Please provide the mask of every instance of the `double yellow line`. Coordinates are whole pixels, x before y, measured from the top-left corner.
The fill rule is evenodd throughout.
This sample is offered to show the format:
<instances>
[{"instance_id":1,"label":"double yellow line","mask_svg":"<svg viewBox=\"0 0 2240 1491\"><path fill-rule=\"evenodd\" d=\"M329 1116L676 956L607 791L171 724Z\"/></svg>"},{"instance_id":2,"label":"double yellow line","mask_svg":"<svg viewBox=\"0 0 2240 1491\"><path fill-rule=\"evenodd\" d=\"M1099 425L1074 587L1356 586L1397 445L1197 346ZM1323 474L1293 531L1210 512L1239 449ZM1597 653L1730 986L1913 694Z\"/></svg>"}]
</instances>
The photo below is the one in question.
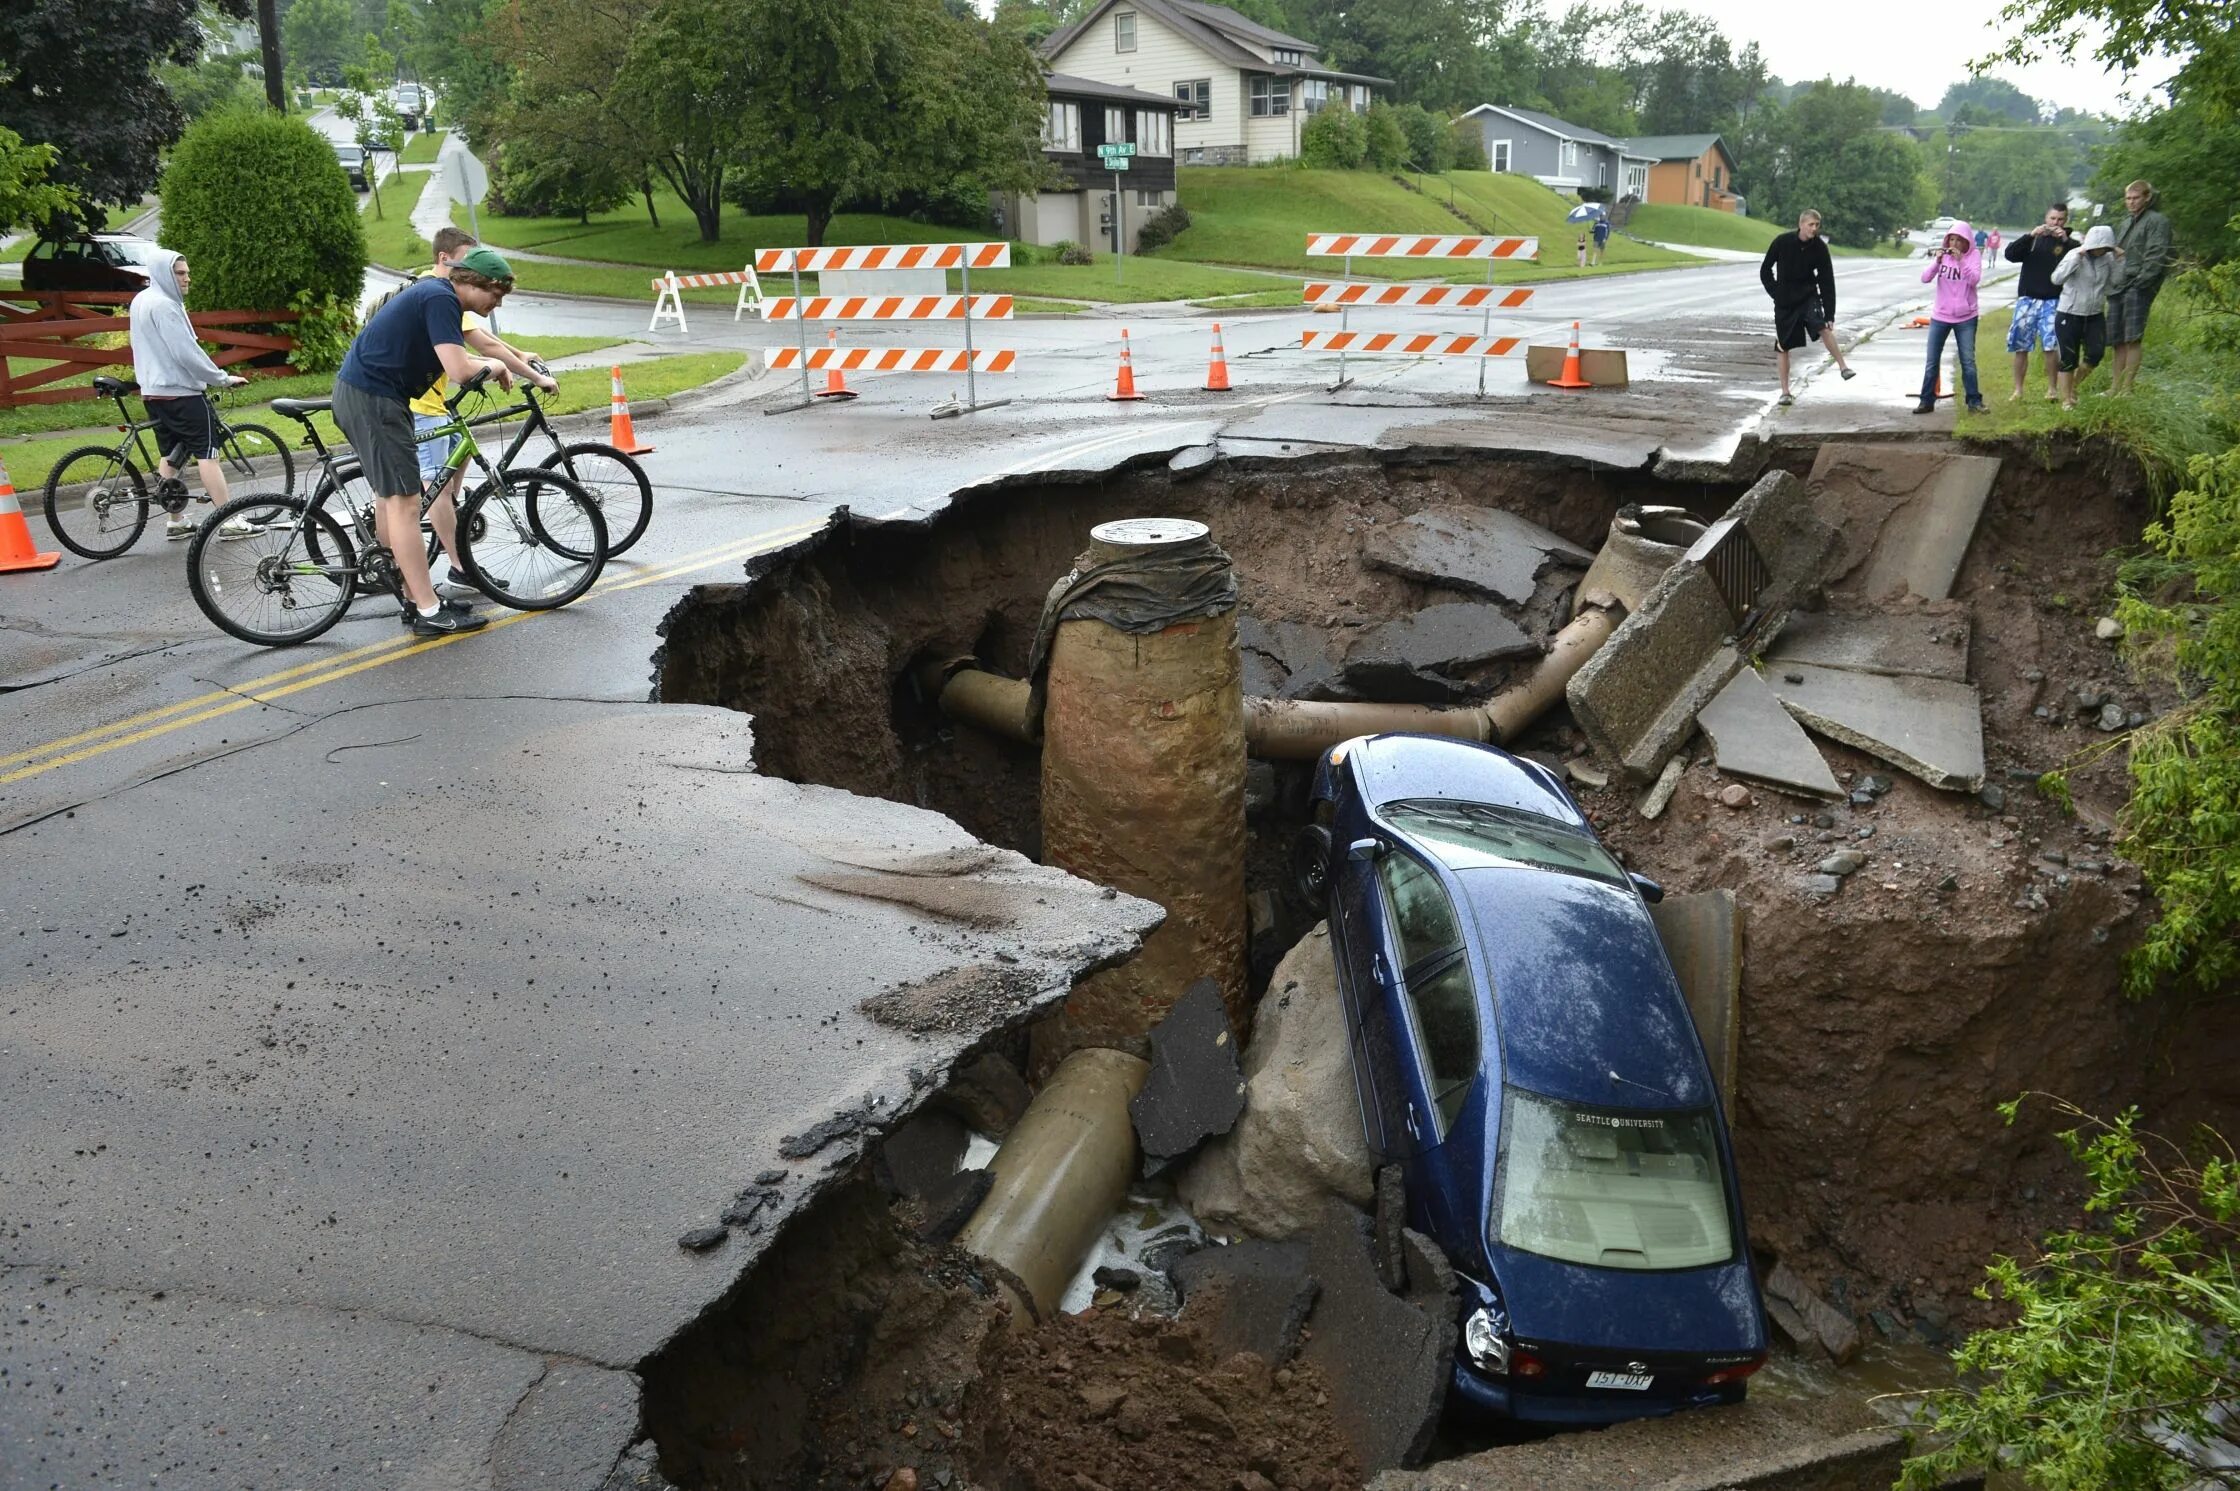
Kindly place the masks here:
<instances>
[{"instance_id":1,"label":"double yellow line","mask_svg":"<svg viewBox=\"0 0 2240 1491\"><path fill-rule=\"evenodd\" d=\"M405 634L267 674L231 689L205 694L0 758L0 786L12 783L221 716L332 683L364 671L501 630L549 613L512 611L479 631L426 640ZM706 570L778 548L825 526L822 519L718 545L664 561L647 570L600 582L586 597L612 594Z\"/></svg>"}]
</instances>

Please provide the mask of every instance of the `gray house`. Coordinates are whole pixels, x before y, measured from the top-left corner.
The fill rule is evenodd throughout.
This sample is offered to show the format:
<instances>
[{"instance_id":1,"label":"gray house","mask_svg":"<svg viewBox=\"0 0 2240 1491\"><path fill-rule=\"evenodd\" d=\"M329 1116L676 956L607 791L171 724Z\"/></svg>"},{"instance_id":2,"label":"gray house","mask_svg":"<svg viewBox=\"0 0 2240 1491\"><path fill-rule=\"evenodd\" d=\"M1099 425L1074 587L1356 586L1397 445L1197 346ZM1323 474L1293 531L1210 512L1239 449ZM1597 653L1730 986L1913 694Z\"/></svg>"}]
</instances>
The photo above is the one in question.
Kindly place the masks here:
<instances>
[{"instance_id":1,"label":"gray house","mask_svg":"<svg viewBox=\"0 0 2240 1491\"><path fill-rule=\"evenodd\" d=\"M1469 110L1463 117L1474 120L1481 132L1492 171L1528 175L1561 192L1597 189L1613 200L1645 198L1653 157L1631 152L1625 142L1537 111L1489 104Z\"/></svg>"}]
</instances>

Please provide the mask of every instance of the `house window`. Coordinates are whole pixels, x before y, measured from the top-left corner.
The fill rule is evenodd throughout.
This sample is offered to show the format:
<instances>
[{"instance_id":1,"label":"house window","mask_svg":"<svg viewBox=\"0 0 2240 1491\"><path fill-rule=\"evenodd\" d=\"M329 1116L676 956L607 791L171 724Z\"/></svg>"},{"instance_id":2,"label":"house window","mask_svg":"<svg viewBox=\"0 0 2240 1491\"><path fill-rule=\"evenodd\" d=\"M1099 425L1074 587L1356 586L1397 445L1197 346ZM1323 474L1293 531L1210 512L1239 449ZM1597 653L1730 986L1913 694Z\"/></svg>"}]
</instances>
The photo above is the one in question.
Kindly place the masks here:
<instances>
[{"instance_id":1,"label":"house window","mask_svg":"<svg viewBox=\"0 0 2240 1491\"><path fill-rule=\"evenodd\" d=\"M1053 101L1049 106L1043 133L1044 150L1059 153L1079 153L1081 149L1081 121L1079 104Z\"/></svg>"},{"instance_id":2,"label":"house window","mask_svg":"<svg viewBox=\"0 0 2240 1491\"><path fill-rule=\"evenodd\" d=\"M1303 79L1300 84L1301 96L1300 106L1303 113L1311 115L1319 111L1330 99L1330 84L1324 79Z\"/></svg>"},{"instance_id":3,"label":"house window","mask_svg":"<svg viewBox=\"0 0 2240 1491\"><path fill-rule=\"evenodd\" d=\"M1125 108L1107 107L1103 112L1103 142L1108 143L1123 143L1129 141L1128 124L1128 112Z\"/></svg>"},{"instance_id":4,"label":"house window","mask_svg":"<svg viewBox=\"0 0 2240 1491\"><path fill-rule=\"evenodd\" d=\"M1365 112L1370 105L1371 100L1370 89L1365 85L1352 85L1350 103L1354 112L1359 113Z\"/></svg>"},{"instance_id":5,"label":"house window","mask_svg":"<svg viewBox=\"0 0 2240 1491\"><path fill-rule=\"evenodd\" d=\"M1178 112L1178 117L1184 120L1207 120L1211 119L1210 98L1210 79L1177 82L1174 86L1174 94L1183 106Z\"/></svg>"},{"instance_id":6,"label":"house window","mask_svg":"<svg viewBox=\"0 0 2240 1491\"><path fill-rule=\"evenodd\" d=\"M1637 163L1627 165L1626 176L1626 195L1638 200L1645 198L1647 171L1646 165Z\"/></svg>"},{"instance_id":7,"label":"house window","mask_svg":"<svg viewBox=\"0 0 2240 1491\"><path fill-rule=\"evenodd\" d=\"M1301 53L1295 49L1275 48L1272 53L1274 62L1296 65L1301 63Z\"/></svg>"},{"instance_id":8,"label":"house window","mask_svg":"<svg viewBox=\"0 0 2240 1491\"><path fill-rule=\"evenodd\" d=\"M1132 12L1122 11L1115 14L1114 23L1116 51L1123 53L1137 51L1137 15Z\"/></svg>"},{"instance_id":9,"label":"house window","mask_svg":"<svg viewBox=\"0 0 2240 1491\"><path fill-rule=\"evenodd\" d=\"M1159 191L1149 190L1139 190L1136 194L1136 206L1143 208L1160 208L1164 206L1163 193Z\"/></svg>"},{"instance_id":10,"label":"house window","mask_svg":"<svg viewBox=\"0 0 2240 1491\"><path fill-rule=\"evenodd\" d=\"M1166 158L1172 154L1171 119L1164 111L1138 110L1136 114L1136 139L1140 155Z\"/></svg>"},{"instance_id":11,"label":"house window","mask_svg":"<svg viewBox=\"0 0 2240 1491\"><path fill-rule=\"evenodd\" d=\"M1289 103L1289 81L1262 74L1256 74L1251 77L1250 92L1250 114L1254 117L1275 117L1287 114Z\"/></svg>"},{"instance_id":12,"label":"house window","mask_svg":"<svg viewBox=\"0 0 2240 1491\"><path fill-rule=\"evenodd\" d=\"M1490 168L1493 172L1506 173L1512 170L1512 142L1509 138L1492 141L1489 153Z\"/></svg>"},{"instance_id":13,"label":"house window","mask_svg":"<svg viewBox=\"0 0 2240 1491\"><path fill-rule=\"evenodd\" d=\"M1560 143L1559 154L1559 174L1568 177L1575 173L1577 164L1577 143L1567 140Z\"/></svg>"},{"instance_id":14,"label":"house window","mask_svg":"<svg viewBox=\"0 0 2240 1491\"><path fill-rule=\"evenodd\" d=\"M1723 166L1715 166L1713 176L1715 189L1724 190Z\"/></svg>"}]
</instances>

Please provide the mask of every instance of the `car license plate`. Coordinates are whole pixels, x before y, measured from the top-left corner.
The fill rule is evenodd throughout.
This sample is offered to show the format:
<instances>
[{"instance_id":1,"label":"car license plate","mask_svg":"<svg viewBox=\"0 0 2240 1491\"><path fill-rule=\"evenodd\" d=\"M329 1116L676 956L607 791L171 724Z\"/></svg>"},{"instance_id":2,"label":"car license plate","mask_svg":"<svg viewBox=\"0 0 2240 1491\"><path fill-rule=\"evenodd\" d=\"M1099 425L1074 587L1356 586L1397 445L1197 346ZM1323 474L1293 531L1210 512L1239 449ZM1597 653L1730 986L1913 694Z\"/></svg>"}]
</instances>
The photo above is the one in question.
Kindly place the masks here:
<instances>
[{"instance_id":1,"label":"car license plate","mask_svg":"<svg viewBox=\"0 0 2240 1491\"><path fill-rule=\"evenodd\" d=\"M1635 1374L1605 1371L1591 1371L1587 1380L1587 1386L1592 1388L1632 1390L1647 1390L1653 1382L1653 1374Z\"/></svg>"}]
</instances>

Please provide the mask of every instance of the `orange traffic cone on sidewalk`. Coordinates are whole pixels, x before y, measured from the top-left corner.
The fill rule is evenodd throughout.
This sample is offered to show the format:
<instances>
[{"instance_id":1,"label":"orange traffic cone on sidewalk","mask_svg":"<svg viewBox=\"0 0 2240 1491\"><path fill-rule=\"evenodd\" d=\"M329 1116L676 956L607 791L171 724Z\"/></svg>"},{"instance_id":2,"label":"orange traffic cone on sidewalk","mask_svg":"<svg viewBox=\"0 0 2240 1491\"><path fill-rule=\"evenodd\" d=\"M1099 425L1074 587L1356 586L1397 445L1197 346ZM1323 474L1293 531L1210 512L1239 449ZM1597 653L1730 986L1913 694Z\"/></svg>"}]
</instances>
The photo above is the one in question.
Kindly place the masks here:
<instances>
[{"instance_id":1,"label":"orange traffic cone on sidewalk","mask_svg":"<svg viewBox=\"0 0 2240 1491\"><path fill-rule=\"evenodd\" d=\"M837 358L836 328L828 328L828 354L826 387L815 394L818 399L851 400L859 395L846 387L843 374Z\"/></svg>"},{"instance_id":2,"label":"orange traffic cone on sidewalk","mask_svg":"<svg viewBox=\"0 0 2240 1491\"><path fill-rule=\"evenodd\" d=\"M1569 345L1560 376L1556 379L1547 381L1549 386L1574 390L1588 388L1592 386L1582 375L1581 370L1579 341L1580 323L1574 320Z\"/></svg>"},{"instance_id":3,"label":"orange traffic cone on sidewalk","mask_svg":"<svg viewBox=\"0 0 2240 1491\"><path fill-rule=\"evenodd\" d=\"M1136 390L1132 366L1132 356L1128 329L1124 327L1122 331L1122 345L1115 391L1108 396L1108 401L1135 401L1142 397Z\"/></svg>"},{"instance_id":4,"label":"orange traffic cone on sidewalk","mask_svg":"<svg viewBox=\"0 0 2240 1491\"><path fill-rule=\"evenodd\" d=\"M45 570L55 567L59 561L59 552L37 552L19 501L4 465L0 463L0 572Z\"/></svg>"},{"instance_id":5,"label":"orange traffic cone on sidewalk","mask_svg":"<svg viewBox=\"0 0 2240 1491\"><path fill-rule=\"evenodd\" d=\"M1206 381L1203 386L1206 391L1230 391L1232 386L1227 367L1221 325L1217 321L1213 326L1213 340L1210 366Z\"/></svg>"},{"instance_id":6,"label":"orange traffic cone on sidewalk","mask_svg":"<svg viewBox=\"0 0 2240 1491\"><path fill-rule=\"evenodd\" d=\"M611 369L610 445L625 454L634 456L653 452L654 448L638 442L624 391L622 371L619 365L615 365Z\"/></svg>"}]
</instances>

